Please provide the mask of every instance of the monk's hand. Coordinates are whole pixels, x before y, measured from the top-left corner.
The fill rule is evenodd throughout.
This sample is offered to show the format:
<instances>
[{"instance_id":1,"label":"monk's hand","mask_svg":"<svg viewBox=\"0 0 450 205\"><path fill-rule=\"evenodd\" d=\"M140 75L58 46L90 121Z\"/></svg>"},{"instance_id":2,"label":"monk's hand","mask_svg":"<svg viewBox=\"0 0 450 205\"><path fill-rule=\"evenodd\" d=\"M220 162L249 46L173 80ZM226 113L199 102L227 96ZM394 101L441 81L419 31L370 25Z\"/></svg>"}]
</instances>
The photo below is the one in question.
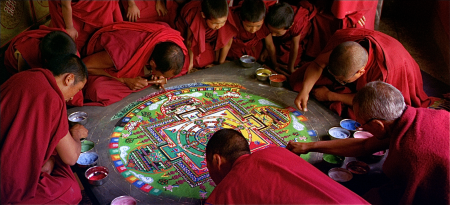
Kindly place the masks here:
<instances>
[{"instance_id":1,"label":"monk's hand","mask_svg":"<svg viewBox=\"0 0 450 205\"><path fill-rule=\"evenodd\" d=\"M69 131L72 136L75 140L80 140L88 137L88 131L83 125L79 124L76 124L70 128Z\"/></svg>"},{"instance_id":2,"label":"monk's hand","mask_svg":"<svg viewBox=\"0 0 450 205\"><path fill-rule=\"evenodd\" d=\"M135 4L129 4L128 8L127 17L130 22L136 22L140 16L140 11L137 5Z\"/></svg>"},{"instance_id":3,"label":"monk's hand","mask_svg":"<svg viewBox=\"0 0 450 205\"><path fill-rule=\"evenodd\" d=\"M268 56L268 54L267 50L263 50L263 52L261 52L259 59L261 62L265 62Z\"/></svg>"},{"instance_id":4,"label":"monk's hand","mask_svg":"<svg viewBox=\"0 0 450 205\"><path fill-rule=\"evenodd\" d=\"M156 80L165 79L165 77L163 76L158 76L152 75L151 78L151 80ZM165 90L164 88L164 84L165 85L167 81L165 81L159 84L155 84L160 88L161 90L161 88Z\"/></svg>"},{"instance_id":5,"label":"monk's hand","mask_svg":"<svg viewBox=\"0 0 450 205\"><path fill-rule=\"evenodd\" d=\"M55 158L52 156L50 156L49 160L47 160L44 164L41 169L41 173L42 172L46 173L50 175L54 167L55 162Z\"/></svg>"},{"instance_id":6,"label":"monk's hand","mask_svg":"<svg viewBox=\"0 0 450 205\"><path fill-rule=\"evenodd\" d=\"M165 16L168 12L166 7L162 1L161 0L157 0L156 3L155 8L158 14L158 16Z\"/></svg>"},{"instance_id":7,"label":"monk's hand","mask_svg":"<svg viewBox=\"0 0 450 205\"><path fill-rule=\"evenodd\" d=\"M132 90L138 90L143 88L147 86L148 86L148 80L143 78L139 76L135 78L122 78L123 83L124 83Z\"/></svg>"},{"instance_id":8,"label":"monk's hand","mask_svg":"<svg viewBox=\"0 0 450 205\"><path fill-rule=\"evenodd\" d=\"M330 99L329 97L331 92L327 87L323 86L320 87L312 90L312 92L313 96L319 101L330 101Z\"/></svg>"},{"instance_id":9,"label":"monk's hand","mask_svg":"<svg viewBox=\"0 0 450 205\"><path fill-rule=\"evenodd\" d=\"M285 148L292 152L298 155L303 154L307 154L309 152L308 147L308 143L296 142L290 140Z\"/></svg>"},{"instance_id":10,"label":"monk's hand","mask_svg":"<svg viewBox=\"0 0 450 205\"><path fill-rule=\"evenodd\" d=\"M358 20L358 24L363 27L365 26L366 19L365 16L362 16L361 19ZM356 27L356 25L353 26Z\"/></svg>"},{"instance_id":11,"label":"monk's hand","mask_svg":"<svg viewBox=\"0 0 450 205\"><path fill-rule=\"evenodd\" d=\"M295 104L300 111L307 111L307 102L309 98L309 93L307 91L303 90L299 92L299 93L294 101Z\"/></svg>"},{"instance_id":12,"label":"monk's hand","mask_svg":"<svg viewBox=\"0 0 450 205\"><path fill-rule=\"evenodd\" d=\"M78 31L73 27L69 27L71 28L66 28L66 31L70 37L74 40L76 40L78 37Z\"/></svg>"}]
</instances>

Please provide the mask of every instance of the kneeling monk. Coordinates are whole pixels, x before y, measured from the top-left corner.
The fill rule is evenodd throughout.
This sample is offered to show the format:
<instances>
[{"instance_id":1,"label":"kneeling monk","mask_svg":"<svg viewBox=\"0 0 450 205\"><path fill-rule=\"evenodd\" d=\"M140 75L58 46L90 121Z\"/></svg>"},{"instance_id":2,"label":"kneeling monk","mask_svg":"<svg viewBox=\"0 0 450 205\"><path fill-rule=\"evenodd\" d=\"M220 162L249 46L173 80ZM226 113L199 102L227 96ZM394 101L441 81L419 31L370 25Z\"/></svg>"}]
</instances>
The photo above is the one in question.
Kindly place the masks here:
<instances>
[{"instance_id":1,"label":"kneeling monk","mask_svg":"<svg viewBox=\"0 0 450 205\"><path fill-rule=\"evenodd\" d=\"M130 94L136 92L149 86L146 76L152 76L153 79L170 78L177 75L180 76L187 73L188 62L185 63L187 51L182 38L179 32L171 28L166 23L143 23L121 22L103 28L94 34L87 46L87 51L88 55L83 59L91 76L89 78L84 93L85 105L102 106L106 106L119 101Z\"/></svg>"}]
</instances>

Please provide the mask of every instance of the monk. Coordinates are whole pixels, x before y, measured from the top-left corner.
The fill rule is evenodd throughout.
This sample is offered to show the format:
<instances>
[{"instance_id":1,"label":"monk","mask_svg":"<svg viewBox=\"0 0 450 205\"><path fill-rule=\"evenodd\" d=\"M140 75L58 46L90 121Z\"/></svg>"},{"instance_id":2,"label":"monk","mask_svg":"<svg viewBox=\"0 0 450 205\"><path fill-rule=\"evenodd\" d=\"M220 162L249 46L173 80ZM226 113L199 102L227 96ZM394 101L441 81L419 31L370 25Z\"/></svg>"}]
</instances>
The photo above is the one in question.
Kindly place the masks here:
<instances>
[{"instance_id":1,"label":"monk","mask_svg":"<svg viewBox=\"0 0 450 205\"><path fill-rule=\"evenodd\" d=\"M81 145L80 138L87 138L88 132L82 125L75 125L69 129L65 100L66 102L85 86L87 75L87 70L80 58L75 55L71 54L62 58L49 59L48 69L37 68L24 71L14 75L0 86L2 95L0 99L1 117L0 131L1 151L1 204L13 204L17 203L28 204L78 204L81 200L81 190L69 165L75 164L81 151Z\"/></svg>"},{"instance_id":2,"label":"monk","mask_svg":"<svg viewBox=\"0 0 450 205\"><path fill-rule=\"evenodd\" d=\"M201 1L192 1L188 3L183 7L179 16L176 22L176 29L180 31L185 40L185 44L189 52L189 72L194 68L201 68L210 67L216 64L221 64L225 62L227 55L232 43L233 39L237 32L234 27L227 21L229 14L226 0L203 0Z\"/></svg>"},{"instance_id":3,"label":"monk","mask_svg":"<svg viewBox=\"0 0 450 205\"><path fill-rule=\"evenodd\" d=\"M308 11L314 6L304 0L303 4L298 6L292 6L284 2L276 4L270 7L266 19L266 23L272 35L276 50L277 61L271 63L285 69L282 69L289 74L295 71L296 66L300 63L302 54L306 43L306 37L310 31L311 27L310 21L316 13Z\"/></svg>"},{"instance_id":4,"label":"monk","mask_svg":"<svg viewBox=\"0 0 450 205\"><path fill-rule=\"evenodd\" d=\"M238 59L243 55L249 55L259 59L261 53L264 47L264 43L267 50L272 61L276 61L275 48L269 29L265 26L264 21L266 10L266 6L262 0L244 0L241 5L231 8L230 12L232 17L228 21L237 28L238 33L234 38L229 52L227 57L233 60Z\"/></svg>"},{"instance_id":5,"label":"monk","mask_svg":"<svg viewBox=\"0 0 450 205\"><path fill-rule=\"evenodd\" d=\"M85 105L102 106L106 106L119 101L130 94L141 90L151 85L147 80L153 80L173 77L182 75L187 73L187 55L187 51L179 32L169 27L169 25L162 22L156 23L143 23L121 22L104 27L95 33L87 46L87 56L83 59L91 76L89 78L84 93Z\"/></svg>"},{"instance_id":6,"label":"monk","mask_svg":"<svg viewBox=\"0 0 450 205\"><path fill-rule=\"evenodd\" d=\"M77 49L74 42L63 29L55 28L50 28L42 25L39 29L26 31L18 35L12 39L5 53L5 57L4 61L6 69L12 74L32 68L43 68L46 61L55 57L70 54L77 54Z\"/></svg>"},{"instance_id":7,"label":"monk","mask_svg":"<svg viewBox=\"0 0 450 205\"><path fill-rule=\"evenodd\" d=\"M285 149L280 147L270 147L266 149L250 153L248 142L239 131L232 129L223 129L218 131L209 139L206 149L206 156L207 166L210 175L215 184L217 185L206 201L206 204L368 204L365 200L330 178L306 161Z\"/></svg>"},{"instance_id":8,"label":"monk","mask_svg":"<svg viewBox=\"0 0 450 205\"><path fill-rule=\"evenodd\" d=\"M369 82L357 93L353 100L353 106L357 121L361 124L361 128L372 133L374 136L366 139L358 138L352 138L328 141L321 141L309 143L289 142L287 148L296 154L304 154L310 152L320 152L345 156L366 156L381 150L390 149L383 165L383 172L391 179L390 183L376 190L371 191L364 197L373 204L449 204L450 187L449 144L449 121L450 113L443 110L436 110L407 106L400 90L387 83L379 81Z\"/></svg>"},{"instance_id":9,"label":"monk","mask_svg":"<svg viewBox=\"0 0 450 205\"><path fill-rule=\"evenodd\" d=\"M84 56L84 46L95 31L105 26L114 22L119 22L123 21L120 9L117 0L96 1L86 0L70 1L72 0L53 0L49 2L49 10L51 18L51 26L57 28L64 28L67 32L75 41L79 52Z\"/></svg>"},{"instance_id":10,"label":"monk","mask_svg":"<svg viewBox=\"0 0 450 205\"><path fill-rule=\"evenodd\" d=\"M423 82L419 66L399 41L381 32L365 29L350 28L337 31L330 40L327 46L319 56L313 61L304 65L291 75L289 79L291 87L299 93L295 100L296 107L303 111L307 111L307 103L310 93L319 101L325 102L329 104L329 108L339 114L341 117L355 119L355 116L351 107L353 97L357 91L363 87L369 82L377 80L381 80L390 84L399 89L404 96L406 104L415 107L427 107L435 100L427 96L423 89Z\"/></svg>"},{"instance_id":11,"label":"monk","mask_svg":"<svg viewBox=\"0 0 450 205\"><path fill-rule=\"evenodd\" d=\"M133 22L144 22L146 23L159 21L164 22L168 24L173 28L175 27L174 23L177 15L179 4L183 4L186 0L154 0L150 1L144 0L120 0L125 10L128 21Z\"/></svg>"}]
</instances>

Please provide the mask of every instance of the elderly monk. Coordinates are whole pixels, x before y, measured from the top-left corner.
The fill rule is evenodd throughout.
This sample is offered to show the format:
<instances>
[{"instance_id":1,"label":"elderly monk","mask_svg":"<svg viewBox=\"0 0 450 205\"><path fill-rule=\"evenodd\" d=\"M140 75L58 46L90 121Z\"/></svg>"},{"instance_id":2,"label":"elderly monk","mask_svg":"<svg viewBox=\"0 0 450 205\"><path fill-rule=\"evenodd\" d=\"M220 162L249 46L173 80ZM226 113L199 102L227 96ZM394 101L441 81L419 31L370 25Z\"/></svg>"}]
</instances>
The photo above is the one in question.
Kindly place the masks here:
<instances>
[{"instance_id":1,"label":"elderly monk","mask_svg":"<svg viewBox=\"0 0 450 205\"><path fill-rule=\"evenodd\" d=\"M81 125L76 125L69 130L69 126L65 101L69 100L82 89L86 82L87 70L80 58L72 54L61 58L57 58L49 60L47 69L36 68L15 74L0 87L2 95L0 99L1 117L0 133L1 149L1 204L45 204L49 203L62 204L75 204L81 201L81 192L78 184L69 165L75 164L81 151L81 145L80 138L87 138L87 130Z\"/></svg>"},{"instance_id":2,"label":"elderly monk","mask_svg":"<svg viewBox=\"0 0 450 205\"><path fill-rule=\"evenodd\" d=\"M84 0L70 1L72 0L53 0L49 1L49 10L51 18L51 27L64 28L67 32L75 41L79 52L84 56L84 46L95 31L114 22L119 22L123 21L119 5L117 0L104 0L100 1Z\"/></svg>"},{"instance_id":3,"label":"elderly monk","mask_svg":"<svg viewBox=\"0 0 450 205\"><path fill-rule=\"evenodd\" d=\"M144 23L123 22L113 24L103 28L95 33L87 46L87 56L83 59L91 76L89 78L84 93L85 105L106 106L119 101L130 94L141 90L151 85L148 81L151 77L152 80L166 78L170 78L187 73L187 50L183 44L183 40L179 32L171 28L166 24L162 22L154 23Z\"/></svg>"},{"instance_id":4,"label":"elderly monk","mask_svg":"<svg viewBox=\"0 0 450 205\"><path fill-rule=\"evenodd\" d=\"M223 129L218 131L209 139L206 149L206 154L207 168L212 179L217 185L206 201L207 204L368 204L365 200L330 178L309 163L284 148L278 147L270 147L266 149L250 153L248 142L239 131L231 129Z\"/></svg>"},{"instance_id":5,"label":"elderly monk","mask_svg":"<svg viewBox=\"0 0 450 205\"><path fill-rule=\"evenodd\" d=\"M432 99L427 96L423 89L423 82L419 66L400 42L393 38L380 32L366 29L360 29L354 28L350 29L344 29L337 31L321 54L313 61L304 65L290 76L290 84L293 89L299 93L294 102L300 110L307 111L307 102L310 92L317 100L329 103L329 108L337 113L342 117L355 119L352 108L352 99L356 92L366 85L369 82L379 80L389 83L400 90L404 97L406 104L415 107L426 107L430 105Z\"/></svg>"},{"instance_id":6,"label":"elderly monk","mask_svg":"<svg viewBox=\"0 0 450 205\"><path fill-rule=\"evenodd\" d=\"M375 81L369 83L357 93L353 100L353 105L357 120L363 129L370 132L375 136L366 139L354 138L306 143L289 142L287 148L298 155L310 152L320 152L345 156L365 156L382 150L389 149L388 155L383 165L383 171L393 182L382 187L378 191L373 191L371 196L367 195L367 199L371 198L377 201L368 201L377 204L449 204L450 187L449 146L449 121L450 113L442 110L438 111L425 108L415 108L406 105L401 92L393 86L381 81Z\"/></svg>"}]
</instances>

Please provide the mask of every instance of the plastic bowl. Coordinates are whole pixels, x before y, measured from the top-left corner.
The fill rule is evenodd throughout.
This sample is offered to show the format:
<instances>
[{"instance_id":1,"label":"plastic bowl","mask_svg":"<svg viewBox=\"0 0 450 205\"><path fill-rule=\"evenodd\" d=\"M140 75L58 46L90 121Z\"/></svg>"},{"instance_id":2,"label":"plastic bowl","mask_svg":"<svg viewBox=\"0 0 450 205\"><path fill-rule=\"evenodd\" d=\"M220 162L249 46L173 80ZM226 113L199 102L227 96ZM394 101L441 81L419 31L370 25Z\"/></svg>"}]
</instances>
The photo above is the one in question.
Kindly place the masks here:
<instances>
[{"instance_id":1,"label":"plastic bowl","mask_svg":"<svg viewBox=\"0 0 450 205\"><path fill-rule=\"evenodd\" d=\"M106 167L102 166L95 166L86 170L85 175L89 183L89 184L98 186L103 184L106 182L109 171Z\"/></svg>"},{"instance_id":2,"label":"plastic bowl","mask_svg":"<svg viewBox=\"0 0 450 205\"><path fill-rule=\"evenodd\" d=\"M243 67L248 68L253 67L254 63L255 65L256 59L252 56L248 55L244 55L240 57L240 62Z\"/></svg>"},{"instance_id":3,"label":"plastic bowl","mask_svg":"<svg viewBox=\"0 0 450 205\"><path fill-rule=\"evenodd\" d=\"M74 123L78 123L83 125L87 122L88 114L86 112L80 111L76 111L78 112L74 112L70 114L68 118L69 122Z\"/></svg>"},{"instance_id":4,"label":"plastic bowl","mask_svg":"<svg viewBox=\"0 0 450 205\"><path fill-rule=\"evenodd\" d=\"M330 135L331 139L344 139L349 137L350 135L350 131L341 127L333 127L329 129L328 134Z\"/></svg>"},{"instance_id":5,"label":"plastic bowl","mask_svg":"<svg viewBox=\"0 0 450 205\"><path fill-rule=\"evenodd\" d=\"M83 168L91 167L97 165L98 159L99 157L97 153L95 152L83 152L85 153L81 153L77 161L77 163L78 167Z\"/></svg>"},{"instance_id":6,"label":"plastic bowl","mask_svg":"<svg viewBox=\"0 0 450 205\"><path fill-rule=\"evenodd\" d=\"M272 73L269 69L262 68L258 68L256 71L256 78L261 81L266 81Z\"/></svg>"},{"instance_id":7,"label":"plastic bowl","mask_svg":"<svg viewBox=\"0 0 450 205\"><path fill-rule=\"evenodd\" d=\"M356 138L363 138L363 139L372 137L373 136L370 132L364 131L356 131L355 133L354 131L353 137Z\"/></svg>"}]
</instances>

